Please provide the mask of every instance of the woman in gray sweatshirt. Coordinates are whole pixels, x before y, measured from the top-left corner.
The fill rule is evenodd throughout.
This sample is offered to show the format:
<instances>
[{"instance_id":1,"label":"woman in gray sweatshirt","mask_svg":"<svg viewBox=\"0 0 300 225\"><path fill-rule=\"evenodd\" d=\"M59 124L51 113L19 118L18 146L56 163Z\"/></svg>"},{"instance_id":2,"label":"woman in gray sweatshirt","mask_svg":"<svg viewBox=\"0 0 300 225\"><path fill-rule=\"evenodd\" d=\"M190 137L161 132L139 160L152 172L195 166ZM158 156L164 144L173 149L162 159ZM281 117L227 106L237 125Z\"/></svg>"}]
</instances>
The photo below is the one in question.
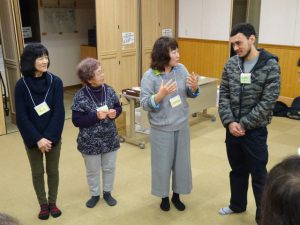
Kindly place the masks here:
<instances>
[{"instance_id":1,"label":"woman in gray sweatshirt","mask_svg":"<svg viewBox=\"0 0 300 225\"><path fill-rule=\"evenodd\" d=\"M144 110L148 111L148 116L151 127L150 139L151 147L152 185L152 194L162 198L160 208L164 211L168 211L170 208L169 198L170 176L172 172L172 189L173 191L172 202L177 209L181 211L185 210L185 206L180 200L179 195L191 193L192 186L192 182L190 156L190 139L188 119L189 119L189 107L187 101L187 97L195 98L199 93L197 76L194 74L190 75L184 65L179 63L179 56L178 45L175 39L168 37L160 37L155 43L151 55L151 68L145 72L141 82L141 90L140 101Z\"/></svg>"}]
</instances>

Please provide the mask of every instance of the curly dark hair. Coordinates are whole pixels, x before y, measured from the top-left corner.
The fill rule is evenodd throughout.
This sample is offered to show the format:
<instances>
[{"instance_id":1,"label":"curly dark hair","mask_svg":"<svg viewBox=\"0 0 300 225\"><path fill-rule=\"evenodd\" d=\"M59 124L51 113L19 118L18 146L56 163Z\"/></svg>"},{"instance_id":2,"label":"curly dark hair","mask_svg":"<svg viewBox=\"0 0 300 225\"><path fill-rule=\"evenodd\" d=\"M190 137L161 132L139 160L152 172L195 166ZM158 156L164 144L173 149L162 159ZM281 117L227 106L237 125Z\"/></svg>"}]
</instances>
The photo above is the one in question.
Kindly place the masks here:
<instances>
[{"instance_id":1,"label":"curly dark hair","mask_svg":"<svg viewBox=\"0 0 300 225\"><path fill-rule=\"evenodd\" d=\"M255 28L249 23L240 23L233 26L233 27L230 34L230 37L234 36L239 33L242 33L243 34L248 38L252 35L256 36Z\"/></svg>"},{"instance_id":2,"label":"curly dark hair","mask_svg":"<svg viewBox=\"0 0 300 225\"><path fill-rule=\"evenodd\" d=\"M77 69L77 74L79 78L83 83L88 84L88 81L94 77L95 75L95 70L97 70L100 65L101 65L99 61L93 58L85 58L78 64Z\"/></svg>"},{"instance_id":3,"label":"curly dark hair","mask_svg":"<svg viewBox=\"0 0 300 225\"><path fill-rule=\"evenodd\" d=\"M150 67L153 69L156 69L160 71L164 71L166 65L167 66L169 64L170 58L170 51L178 49L178 45L177 41L174 38L163 36L159 38L158 38L154 44L153 49L151 55L151 63Z\"/></svg>"},{"instance_id":4,"label":"curly dark hair","mask_svg":"<svg viewBox=\"0 0 300 225\"><path fill-rule=\"evenodd\" d=\"M285 159L281 162L272 168L270 172L265 186L263 195L262 200L262 216L260 224L267 225L299 225L300 223L300 160L300 156L292 156Z\"/></svg>"},{"instance_id":5,"label":"curly dark hair","mask_svg":"<svg viewBox=\"0 0 300 225\"><path fill-rule=\"evenodd\" d=\"M41 44L39 43L31 43L27 45L26 45L20 58L20 69L23 76L34 76L36 71L35 64L36 59L43 56L48 56L48 66L47 66L49 69L50 63L49 54L47 48Z\"/></svg>"}]
</instances>

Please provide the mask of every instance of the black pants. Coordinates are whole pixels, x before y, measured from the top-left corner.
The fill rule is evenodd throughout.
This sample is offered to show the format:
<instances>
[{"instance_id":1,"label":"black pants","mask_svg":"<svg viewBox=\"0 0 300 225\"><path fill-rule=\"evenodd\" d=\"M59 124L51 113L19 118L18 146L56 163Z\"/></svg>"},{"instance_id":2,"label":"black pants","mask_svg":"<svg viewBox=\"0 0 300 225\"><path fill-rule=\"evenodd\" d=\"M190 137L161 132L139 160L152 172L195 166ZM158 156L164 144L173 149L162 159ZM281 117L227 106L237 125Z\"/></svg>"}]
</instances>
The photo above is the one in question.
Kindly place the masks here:
<instances>
[{"instance_id":1,"label":"black pants","mask_svg":"<svg viewBox=\"0 0 300 225\"><path fill-rule=\"evenodd\" d=\"M268 132L266 127L263 127L252 130L246 131L246 135L242 137L236 137L231 135L228 129L226 131L226 143L228 160L231 167L230 178L231 193L230 206L231 209L236 212L242 212L246 210L247 204L247 196L249 175L251 174L252 180L252 188L257 208L256 213L256 220L258 220L260 216L260 207L261 197L267 174L266 166L268 161L267 138Z\"/></svg>"}]
</instances>

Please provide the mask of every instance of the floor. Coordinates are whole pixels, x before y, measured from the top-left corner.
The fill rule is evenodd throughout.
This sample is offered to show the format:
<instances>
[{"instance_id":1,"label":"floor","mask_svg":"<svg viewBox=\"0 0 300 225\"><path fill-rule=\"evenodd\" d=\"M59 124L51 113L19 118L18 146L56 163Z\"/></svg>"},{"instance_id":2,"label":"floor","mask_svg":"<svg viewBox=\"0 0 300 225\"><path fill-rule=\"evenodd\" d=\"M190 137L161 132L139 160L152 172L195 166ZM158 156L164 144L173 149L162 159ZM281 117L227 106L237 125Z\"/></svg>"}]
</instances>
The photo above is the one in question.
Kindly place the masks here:
<instances>
[{"instance_id":1,"label":"floor","mask_svg":"<svg viewBox=\"0 0 300 225\"><path fill-rule=\"evenodd\" d=\"M191 149L193 180L193 192L189 195L181 197L186 206L185 212L179 212L172 206L170 212L163 212L159 209L160 199L150 194L150 185L151 181L150 170L150 147L148 142L144 151L130 144L122 143L118 154L115 187L112 193L119 203L114 207L108 207L102 199L94 209L86 208L85 203L89 196L86 180L83 160L76 148L76 137L79 130L72 125L71 119L66 119L63 134L63 143L60 164L60 179L59 194L57 203L63 212L60 218L51 218L47 221L41 221L36 218L39 208L32 185L29 164L19 132L13 133L0 137L0 160L0 212L5 212L19 219L23 225L50 225L54 224L59 225L161 225L254 225L255 205L251 189L249 188L248 210L242 214L226 216L219 216L217 212L219 208L228 205L229 195L229 182L228 178L229 166L227 160L224 142L224 135L225 131L218 117L215 122L205 119L191 127ZM269 127L269 168L286 156L296 153L299 146L300 121L284 118L274 118L272 123ZM208 113L217 114L216 108L211 108Z\"/></svg>"}]
</instances>

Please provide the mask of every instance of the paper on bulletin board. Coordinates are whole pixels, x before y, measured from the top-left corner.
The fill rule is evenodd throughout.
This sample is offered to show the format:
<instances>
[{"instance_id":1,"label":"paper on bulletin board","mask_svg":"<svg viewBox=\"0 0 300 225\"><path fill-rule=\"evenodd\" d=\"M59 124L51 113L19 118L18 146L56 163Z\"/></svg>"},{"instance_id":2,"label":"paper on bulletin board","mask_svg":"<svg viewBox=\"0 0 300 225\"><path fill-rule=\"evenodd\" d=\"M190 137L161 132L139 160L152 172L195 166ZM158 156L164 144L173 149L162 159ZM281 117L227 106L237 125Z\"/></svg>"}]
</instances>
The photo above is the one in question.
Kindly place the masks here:
<instances>
[{"instance_id":1,"label":"paper on bulletin board","mask_svg":"<svg viewBox=\"0 0 300 225\"><path fill-rule=\"evenodd\" d=\"M26 38L31 38L32 36L32 32L31 27L22 27L23 33L23 37Z\"/></svg>"},{"instance_id":2,"label":"paper on bulletin board","mask_svg":"<svg viewBox=\"0 0 300 225\"><path fill-rule=\"evenodd\" d=\"M133 44L134 42L134 32L123 32L122 35L122 45L126 45Z\"/></svg>"},{"instance_id":3,"label":"paper on bulletin board","mask_svg":"<svg viewBox=\"0 0 300 225\"><path fill-rule=\"evenodd\" d=\"M162 29L162 36L173 37L173 33L171 28L165 28L167 29Z\"/></svg>"}]
</instances>

